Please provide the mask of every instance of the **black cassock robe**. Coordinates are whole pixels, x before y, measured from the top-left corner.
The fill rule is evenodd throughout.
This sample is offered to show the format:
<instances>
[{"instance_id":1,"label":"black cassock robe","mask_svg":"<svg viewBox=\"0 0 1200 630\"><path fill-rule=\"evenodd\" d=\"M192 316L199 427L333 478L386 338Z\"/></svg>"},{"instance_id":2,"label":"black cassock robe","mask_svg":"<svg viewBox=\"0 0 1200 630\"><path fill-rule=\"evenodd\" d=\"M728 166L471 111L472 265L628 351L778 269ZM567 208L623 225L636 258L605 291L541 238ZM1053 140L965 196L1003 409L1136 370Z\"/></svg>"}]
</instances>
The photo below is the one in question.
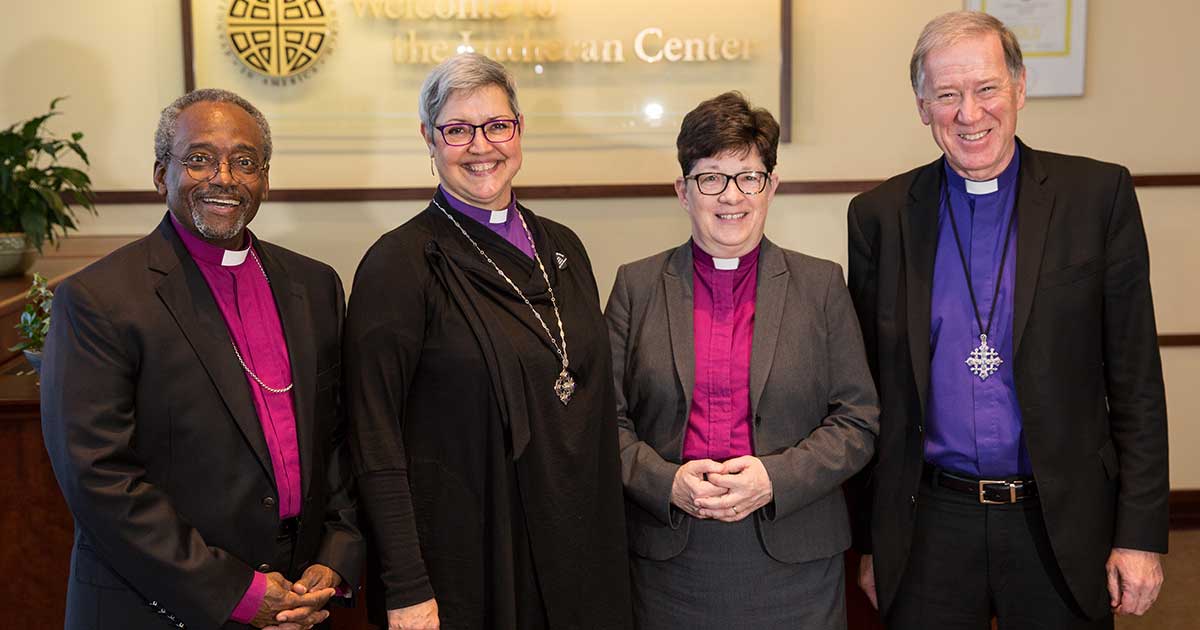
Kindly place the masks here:
<instances>
[{"instance_id":1,"label":"black cassock robe","mask_svg":"<svg viewBox=\"0 0 1200 630\"><path fill-rule=\"evenodd\" d=\"M632 628L628 570L610 352L594 277L583 245L572 231L521 207L550 280L562 319L576 392L565 407L552 389L562 365L545 332L527 305L436 206L431 205L410 221L380 238L363 259L355 276L344 337L344 378L360 494L372 543L374 593L367 594L375 619L388 610L437 598L442 629ZM436 198L528 298L557 339L560 333L544 278L536 263L491 230L452 209L439 192Z\"/></svg>"}]
</instances>

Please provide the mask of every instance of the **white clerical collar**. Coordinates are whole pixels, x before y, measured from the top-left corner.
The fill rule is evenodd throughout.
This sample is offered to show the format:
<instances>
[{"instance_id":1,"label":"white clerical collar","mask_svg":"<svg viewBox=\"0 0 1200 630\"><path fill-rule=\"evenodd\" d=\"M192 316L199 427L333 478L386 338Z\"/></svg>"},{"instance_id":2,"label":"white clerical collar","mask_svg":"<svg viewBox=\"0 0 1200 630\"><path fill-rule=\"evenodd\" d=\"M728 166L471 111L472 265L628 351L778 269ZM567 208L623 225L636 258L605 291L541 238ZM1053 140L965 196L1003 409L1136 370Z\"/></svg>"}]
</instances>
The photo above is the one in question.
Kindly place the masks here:
<instances>
[{"instance_id":1,"label":"white clerical collar","mask_svg":"<svg viewBox=\"0 0 1200 630\"><path fill-rule=\"evenodd\" d=\"M227 267L238 266L244 263L250 251L250 246L243 250L224 250L221 265Z\"/></svg>"},{"instance_id":2,"label":"white clerical collar","mask_svg":"<svg viewBox=\"0 0 1200 630\"><path fill-rule=\"evenodd\" d=\"M966 193L974 195L983 195L993 193L999 189L998 178L994 178L986 181L976 181L968 179L964 179Z\"/></svg>"},{"instance_id":3,"label":"white clerical collar","mask_svg":"<svg viewBox=\"0 0 1200 630\"><path fill-rule=\"evenodd\" d=\"M508 208L490 212L489 221L490 224L501 224L506 222L508 217Z\"/></svg>"},{"instance_id":4,"label":"white clerical collar","mask_svg":"<svg viewBox=\"0 0 1200 630\"><path fill-rule=\"evenodd\" d=\"M714 257L712 258L714 266L717 270L735 270L739 268L740 258L718 258Z\"/></svg>"}]
</instances>

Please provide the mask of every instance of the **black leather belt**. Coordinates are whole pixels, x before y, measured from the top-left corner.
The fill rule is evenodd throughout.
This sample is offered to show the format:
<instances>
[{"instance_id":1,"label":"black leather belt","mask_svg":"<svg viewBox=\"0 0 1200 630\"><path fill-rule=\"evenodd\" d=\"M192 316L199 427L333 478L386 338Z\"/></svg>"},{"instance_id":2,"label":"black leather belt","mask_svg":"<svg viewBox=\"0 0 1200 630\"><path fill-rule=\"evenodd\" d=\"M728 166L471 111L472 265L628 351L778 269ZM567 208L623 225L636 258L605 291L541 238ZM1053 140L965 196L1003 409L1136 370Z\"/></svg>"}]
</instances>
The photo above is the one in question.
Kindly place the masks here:
<instances>
[{"instance_id":1,"label":"black leather belt","mask_svg":"<svg viewBox=\"0 0 1200 630\"><path fill-rule=\"evenodd\" d=\"M952 490L976 496L981 504L1010 504L1038 497L1038 492L1035 479L1029 478L1015 478L1000 480L979 479L947 471L929 464L925 464L925 474L930 476L933 484Z\"/></svg>"}]
</instances>

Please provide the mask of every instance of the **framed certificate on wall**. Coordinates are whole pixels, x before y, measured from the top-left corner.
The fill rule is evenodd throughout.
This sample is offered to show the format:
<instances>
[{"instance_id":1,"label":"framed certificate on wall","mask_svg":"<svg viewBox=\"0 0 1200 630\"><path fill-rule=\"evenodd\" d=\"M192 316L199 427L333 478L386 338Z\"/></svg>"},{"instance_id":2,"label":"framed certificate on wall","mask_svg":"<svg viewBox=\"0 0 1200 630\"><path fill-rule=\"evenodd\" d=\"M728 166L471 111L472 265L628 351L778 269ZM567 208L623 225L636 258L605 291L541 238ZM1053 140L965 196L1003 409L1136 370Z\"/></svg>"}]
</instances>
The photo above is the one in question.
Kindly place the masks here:
<instances>
[{"instance_id":1,"label":"framed certificate on wall","mask_svg":"<svg viewBox=\"0 0 1200 630\"><path fill-rule=\"evenodd\" d=\"M1016 35L1021 46L1027 71L1027 95L1033 97L1082 96L1084 91L1087 0L966 0L967 9L987 12L1004 22Z\"/></svg>"}]
</instances>

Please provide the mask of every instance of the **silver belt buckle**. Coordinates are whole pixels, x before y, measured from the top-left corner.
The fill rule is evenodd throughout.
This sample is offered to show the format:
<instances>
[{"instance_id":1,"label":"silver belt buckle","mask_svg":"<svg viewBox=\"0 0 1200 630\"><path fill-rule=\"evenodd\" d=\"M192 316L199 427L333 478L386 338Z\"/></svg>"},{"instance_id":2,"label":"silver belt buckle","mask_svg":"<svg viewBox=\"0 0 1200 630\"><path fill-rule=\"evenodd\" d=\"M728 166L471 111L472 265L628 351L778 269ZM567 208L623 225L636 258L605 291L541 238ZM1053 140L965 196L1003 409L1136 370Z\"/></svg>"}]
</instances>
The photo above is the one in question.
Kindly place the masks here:
<instances>
[{"instance_id":1,"label":"silver belt buckle","mask_svg":"<svg viewBox=\"0 0 1200 630\"><path fill-rule=\"evenodd\" d=\"M1005 504L1017 502L1017 493L1018 483L1001 480L979 480L978 485L978 496L981 504ZM1005 486L1009 489L1009 501L998 500L991 500L986 497L985 491L988 484L998 484Z\"/></svg>"}]
</instances>

